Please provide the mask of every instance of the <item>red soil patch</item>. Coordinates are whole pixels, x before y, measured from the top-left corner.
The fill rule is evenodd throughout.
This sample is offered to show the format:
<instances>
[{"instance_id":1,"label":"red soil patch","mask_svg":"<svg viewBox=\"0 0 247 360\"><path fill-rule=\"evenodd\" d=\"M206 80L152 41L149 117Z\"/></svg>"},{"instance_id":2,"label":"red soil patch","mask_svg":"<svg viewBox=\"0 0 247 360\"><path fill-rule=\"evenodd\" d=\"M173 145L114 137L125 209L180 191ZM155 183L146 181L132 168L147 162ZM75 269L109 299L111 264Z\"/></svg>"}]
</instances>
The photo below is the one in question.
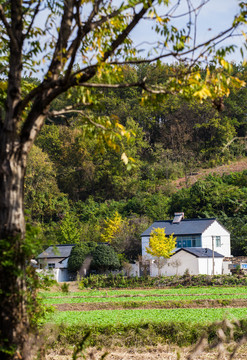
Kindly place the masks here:
<instances>
[{"instance_id":1,"label":"red soil patch","mask_svg":"<svg viewBox=\"0 0 247 360\"><path fill-rule=\"evenodd\" d=\"M89 303L67 304L54 304L55 308L60 311L82 311L105 310L112 310L116 309L120 310L129 309L156 309L189 308L218 308L225 307L223 308L232 307L247 307L247 299L218 300L213 300L207 299L205 300L181 301L149 301L145 303L143 302L139 304L137 302L127 303Z\"/></svg>"},{"instance_id":2,"label":"red soil patch","mask_svg":"<svg viewBox=\"0 0 247 360\"><path fill-rule=\"evenodd\" d=\"M178 188L176 189L181 189L181 188L190 186L200 179L202 179L206 177L210 174L219 174L217 175L229 174L233 172L239 172L247 169L247 158L245 158L238 161L230 163L230 164L220 166L213 168L208 169L200 170L197 174L182 178L178 179L172 183Z\"/></svg>"}]
</instances>

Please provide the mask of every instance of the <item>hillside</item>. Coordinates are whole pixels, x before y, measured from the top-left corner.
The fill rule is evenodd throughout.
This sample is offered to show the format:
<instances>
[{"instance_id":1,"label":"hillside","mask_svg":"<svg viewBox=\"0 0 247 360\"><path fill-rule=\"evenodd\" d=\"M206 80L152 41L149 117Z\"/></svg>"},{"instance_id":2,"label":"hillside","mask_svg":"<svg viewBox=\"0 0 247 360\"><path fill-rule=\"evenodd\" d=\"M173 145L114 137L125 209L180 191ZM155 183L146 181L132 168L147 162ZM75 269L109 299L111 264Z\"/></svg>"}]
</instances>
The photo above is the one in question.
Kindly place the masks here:
<instances>
[{"instance_id":1,"label":"hillside","mask_svg":"<svg viewBox=\"0 0 247 360\"><path fill-rule=\"evenodd\" d=\"M201 169L195 174L190 175L186 177L180 178L174 181L174 183L177 189L180 189L184 187L188 187L192 185L197 181L200 179L204 179L205 178L210 174L216 174L218 175L229 174L233 172L239 172L247 169L247 156L246 158L232 162L228 164L223 165L212 168L206 169Z\"/></svg>"}]
</instances>

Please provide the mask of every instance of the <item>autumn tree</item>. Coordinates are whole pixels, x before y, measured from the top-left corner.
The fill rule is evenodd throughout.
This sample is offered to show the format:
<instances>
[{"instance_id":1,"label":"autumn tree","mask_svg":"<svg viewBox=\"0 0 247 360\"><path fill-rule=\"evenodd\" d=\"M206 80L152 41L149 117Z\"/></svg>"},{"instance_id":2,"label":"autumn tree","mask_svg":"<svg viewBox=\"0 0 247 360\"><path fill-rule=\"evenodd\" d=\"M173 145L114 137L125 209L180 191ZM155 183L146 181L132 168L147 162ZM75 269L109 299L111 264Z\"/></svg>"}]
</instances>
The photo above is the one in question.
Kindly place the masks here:
<instances>
[{"instance_id":1,"label":"autumn tree","mask_svg":"<svg viewBox=\"0 0 247 360\"><path fill-rule=\"evenodd\" d=\"M172 254L172 253L176 246L176 237L173 236L173 234L166 236L164 228L157 228L151 232L149 240L149 247L146 248L147 253L157 258L156 259L155 261L158 268L158 274L160 277L161 273L161 269L164 265L165 263L165 259L169 259Z\"/></svg>"},{"instance_id":2,"label":"autumn tree","mask_svg":"<svg viewBox=\"0 0 247 360\"><path fill-rule=\"evenodd\" d=\"M117 210L112 218L107 218L105 221L105 226L101 236L101 240L104 242L112 243L112 242L118 233L123 228L124 222L124 221L119 213L118 214Z\"/></svg>"},{"instance_id":3,"label":"autumn tree","mask_svg":"<svg viewBox=\"0 0 247 360\"><path fill-rule=\"evenodd\" d=\"M198 11L208 1L202 1L198 7L191 7L191 2L187 2L188 12L177 13L188 17L185 28L179 29L173 25L174 11L178 9L181 1L175 1L170 5L167 0L131 0L123 2L117 2L97 0L83 2L79 0L13 0L7 1L0 0L0 9L1 50L0 59L1 84L0 99L0 240L1 264L0 268L1 304L1 359L29 358L27 335L30 323L26 303L26 267L30 254L29 247L25 241L24 197L23 190L28 155L47 117L55 119L70 113L78 116L82 123L87 123L90 131L94 125L100 132L101 139L114 147L114 136L120 137L128 134L115 117L94 118L86 107L100 102L100 97L93 94L91 88L129 88L136 85L143 89L145 100L148 92L154 95L180 92L189 97L194 96L202 100L210 96L215 101L228 93L229 82L239 83L229 74L230 66L222 57L224 51L217 51L216 43L234 34L240 23L245 21L245 2L240 2L240 13L235 18L232 25L218 34L199 43L191 37L196 31ZM133 83L123 83L121 67L125 64L132 64L158 61L172 56L183 65L174 73L170 73L163 85L149 83L144 77ZM153 21L155 30L163 40L154 45L156 55L150 48L149 56L141 61L130 37L130 32L142 21ZM53 107L54 101L63 94L73 99L69 105L62 109ZM216 55L202 76L196 66L199 60L207 62L209 52ZM40 71L40 81L30 82L29 77ZM216 76L213 70L218 64L221 68ZM126 154L122 158L127 165L128 160Z\"/></svg>"}]
</instances>

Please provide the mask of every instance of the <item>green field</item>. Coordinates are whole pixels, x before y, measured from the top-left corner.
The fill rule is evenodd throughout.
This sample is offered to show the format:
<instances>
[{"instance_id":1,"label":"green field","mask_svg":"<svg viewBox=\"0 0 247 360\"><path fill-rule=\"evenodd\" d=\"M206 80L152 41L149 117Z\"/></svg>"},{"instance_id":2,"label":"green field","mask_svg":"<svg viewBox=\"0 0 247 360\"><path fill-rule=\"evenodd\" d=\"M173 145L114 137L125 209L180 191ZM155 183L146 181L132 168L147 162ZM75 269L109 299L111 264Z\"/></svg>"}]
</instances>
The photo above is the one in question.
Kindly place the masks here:
<instances>
[{"instance_id":1,"label":"green field","mask_svg":"<svg viewBox=\"0 0 247 360\"><path fill-rule=\"evenodd\" d=\"M80 341L82 336L88 331L92 332L91 344L95 345L100 343L109 345L118 341L126 346L142 345L164 343L168 340L181 345L194 343L206 330L211 337L216 335L216 328L210 329L212 323L226 319L232 320L236 319L244 321L247 327L247 307L236 307L236 301L232 307L231 301L235 299L242 299L240 306L245 306L244 299L247 299L247 287L203 287L156 289L87 290L67 293L60 292L44 292L40 293L43 303L57 305L60 310L56 310L46 316L45 322L59 327L60 336L65 344ZM212 308L216 304L207 300L219 300L218 307ZM166 302L170 302L169 308L165 308ZM145 308L139 307L144 304ZM200 307L197 306L200 300ZM116 308L117 303L120 308ZM180 307L184 305L188 307Z\"/></svg>"},{"instance_id":2,"label":"green field","mask_svg":"<svg viewBox=\"0 0 247 360\"><path fill-rule=\"evenodd\" d=\"M69 325L76 325L109 326L125 325L124 326L152 323L175 322L183 322L207 324L226 318L231 319L241 319L246 317L247 313L247 308L219 308L217 309L154 309L142 310L138 309L132 310L101 310L80 312L76 311L69 311L59 312L53 315L50 321L57 323L65 323Z\"/></svg>"},{"instance_id":3,"label":"green field","mask_svg":"<svg viewBox=\"0 0 247 360\"><path fill-rule=\"evenodd\" d=\"M159 289L136 289L112 290L86 290L75 292L69 292L68 294L64 294L60 291L61 292L52 292L48 291L40 293L43 298L56 297L68 297L79 296L87 298L92 297L103 297L116 296L120 297L123 296L146 295L181 295L186 294L190 295L197 294L216 294L214 295L223 294L236 294L240 293L243 294L247 294L247 287L243 286L236 286L234 287L195 287Z\"/></svg>"},{"instance_id":4,"label":"green field","mask_svg":"<svg viewBox=\"0 0 247 360\"><path fill-rule=\"evenodd\" d=\"M131 290L90 290L70 293L54 292L47 292L41 293L44 304L64 304L63 311L56 311L49 320L58 323L64 322L68 324L87 324L107 325L119 323L124 324L130 324L142 322L186 321L193 322L212 322L226 317L244 318L247 314L247 308L207 308L197 309L196 300L222 300L247 299L247 287L222 287L218 288L210 287L203 287L199 288L167 289ZM112 304L116 303L121 304L125 304L142 303L165 302L172 301L177 304L180 302L190 302L192 308L174 309L154 309L142 310L138 309L120 310L100 310L100 304L107 303ZM73 307L66 311L66 304L98 304L97 310L89 311L73 311ZM195 306L192 305L195 300Z\"/></svg>"},{"instance_id":5,"label":"green field","mask_svg":"<svg viewBox=\"0 0 247 360\"><path fill-rule=\"evenodd\" d=\"M177 295L165 296L145 296L122 297L97 297L99 298L91 297L72 297L46 298L45 301L46 304L61 304L68 303L66 304L81 303L109 303L107 302L116 303L121 303L136 302L167 301L174 301L185 300L189 301L196 300L220 300L243 299L247 299L247 294L246 293L242 294L223 294L215 295L217 294L208 295L210 294L204 295L195 295L187 296L183 295L175 296Z\"/></svg>"}]
</instances>

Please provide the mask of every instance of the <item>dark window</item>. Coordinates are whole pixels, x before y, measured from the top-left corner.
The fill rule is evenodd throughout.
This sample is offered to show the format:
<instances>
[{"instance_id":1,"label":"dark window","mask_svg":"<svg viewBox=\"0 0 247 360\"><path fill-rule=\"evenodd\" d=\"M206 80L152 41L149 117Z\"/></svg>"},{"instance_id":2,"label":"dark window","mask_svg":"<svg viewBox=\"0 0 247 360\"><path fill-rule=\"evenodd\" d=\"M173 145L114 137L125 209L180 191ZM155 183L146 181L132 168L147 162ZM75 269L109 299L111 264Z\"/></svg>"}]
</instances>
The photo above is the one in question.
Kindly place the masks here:
<instances>
[{"instance_id":1,"label":"dark window","mask_svg":"<svg viewBox=\"0 0 247 360\"><path fill-rule=\"evenodd\" d=\"M216 236L216 247L221 247L221 237L220 236Z\"/></svg>"},{"instance_id":2,"label":"dark window","mask_svg":"<svg viewBox=\"0 0 247 360\"><path fill-rule=\"evenodd\" d=\"M177 246L178 248L185 247L201 247L201 236L199 235L192 235L190 236L178 236L177 239Z\"/></svg>"}]
</instances>

